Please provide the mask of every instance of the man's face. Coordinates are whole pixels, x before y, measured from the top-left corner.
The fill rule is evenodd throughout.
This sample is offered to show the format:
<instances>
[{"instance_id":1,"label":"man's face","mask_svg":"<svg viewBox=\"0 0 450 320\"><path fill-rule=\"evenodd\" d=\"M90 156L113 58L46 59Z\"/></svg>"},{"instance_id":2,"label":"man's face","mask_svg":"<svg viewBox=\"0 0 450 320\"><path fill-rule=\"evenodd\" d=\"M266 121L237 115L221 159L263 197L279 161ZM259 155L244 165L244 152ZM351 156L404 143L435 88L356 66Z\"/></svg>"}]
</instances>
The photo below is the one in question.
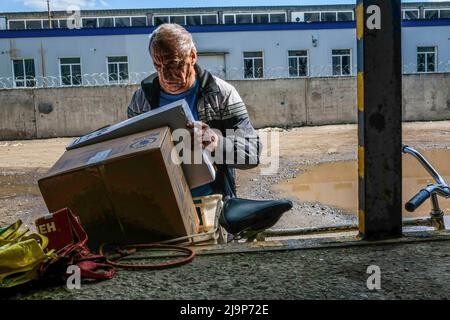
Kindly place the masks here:
<instances>
[{"instance_id":1,"label":"man's face","mask_svg":"<svg viewBox=\"0 0 450 320\"><path fill-rule=\"evenodd\" d=\"M177 61L155 57L153 58L154 65L158 73L160 85L162 89L166 92L170 94L179 94L189 89L192 85L195 80L195 73L194 66L196 58L196 54L194 49L190 56L189 56L183 60Z\"/></svg>"}]
</instances>

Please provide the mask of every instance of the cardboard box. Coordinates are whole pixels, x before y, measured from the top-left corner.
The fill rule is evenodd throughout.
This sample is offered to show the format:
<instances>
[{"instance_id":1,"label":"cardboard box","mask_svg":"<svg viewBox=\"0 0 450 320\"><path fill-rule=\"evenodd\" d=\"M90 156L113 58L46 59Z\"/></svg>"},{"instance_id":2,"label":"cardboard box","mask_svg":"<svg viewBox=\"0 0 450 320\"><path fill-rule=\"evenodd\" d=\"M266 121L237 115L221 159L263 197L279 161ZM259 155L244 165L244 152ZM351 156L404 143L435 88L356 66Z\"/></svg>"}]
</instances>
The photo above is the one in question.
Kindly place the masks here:
<instances>
[{"instance_id":1,"label":"cardboard box","mask_svg":"<svg viewBox=\"0 0 450 320\"><path fill-rule=\"evenodd\" d=\"M144 113L121 122L108 126L74 139L66 148L68 150L74 149L101 142L141 132L166 126L170 127L172 131L182 128L186 128L186 122L194 122L194 119L186 100L180 100L164 106ZM183 164L182 166L187 182L191 189L207 184L215 180L215 169L206 152L202 152L202 164ZM186 147L190 148L190 141Z\"/></svg>"},{"instance_id":2,"label":"cardboard box","mask_svg":"<svg viewBox=\"0 0 450 320\"><path fill-rule=\"evenodd\" d=\"M173 145L169 127L163 127L67 151L38 183L43 197L50 213L68 206L80 219L89 236L89 245L98 245L105 242L112 243L128 243L149 242L180 237L197 233L199 228L199 222L189 188L180 166L173 163L171 156Z\"/></svg>"}]
</instances>

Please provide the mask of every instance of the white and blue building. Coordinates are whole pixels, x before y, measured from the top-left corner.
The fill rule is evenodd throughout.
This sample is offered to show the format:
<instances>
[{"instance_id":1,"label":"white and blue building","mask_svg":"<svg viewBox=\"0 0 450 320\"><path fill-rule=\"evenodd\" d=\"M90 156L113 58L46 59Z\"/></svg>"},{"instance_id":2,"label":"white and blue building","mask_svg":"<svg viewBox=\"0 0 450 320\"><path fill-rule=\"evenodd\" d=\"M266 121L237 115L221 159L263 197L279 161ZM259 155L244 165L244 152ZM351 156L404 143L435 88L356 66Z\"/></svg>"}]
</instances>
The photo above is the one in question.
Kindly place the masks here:
<instances>
[{"instance_id":1,"label":"white and blue building","mask_svg":"<svg viewBox=\"0 0 450 320\"><path fill-rule=\"evenodd\" d=\"M193 35L199 55L199 64L225 79L234 80L300 77L351 76L356 74L356 38L354 5L322 5L318 6L231 7L167 9L104 10L73 12L54 12L0 13L0 88L17 88L137 83L154 70L147 48L149 35L157 25L166 22L178 23L185 26ZM404 73L421 73L450 72L450 2L419 2L402 4L402 52Z\"/></svg>"}]
</instances>

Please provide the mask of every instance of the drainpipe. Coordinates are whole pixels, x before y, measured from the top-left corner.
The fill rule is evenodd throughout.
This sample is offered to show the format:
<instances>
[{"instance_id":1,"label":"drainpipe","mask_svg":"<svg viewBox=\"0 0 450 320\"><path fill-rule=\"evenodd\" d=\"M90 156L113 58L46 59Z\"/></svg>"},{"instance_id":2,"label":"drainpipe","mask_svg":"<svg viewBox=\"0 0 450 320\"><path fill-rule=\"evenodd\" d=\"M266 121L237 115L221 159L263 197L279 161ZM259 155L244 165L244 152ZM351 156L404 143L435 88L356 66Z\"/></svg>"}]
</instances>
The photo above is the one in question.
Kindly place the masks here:
<instances>
[{"instance_id":1,"label":"drainpipe","mask_svg":"<svg viewBox=\"0 0 450 320\"><path fill-rule=\"evenodd\" d=\"M43 79L45 79L46 75L45 55L45 51L44 50L42 40L41 42L41 46L39 52L40 52L41 66L41 71ZM46 87L47 87L47 85L46 81L43 81L43 86Z\"/></svg>"}]
</instances>

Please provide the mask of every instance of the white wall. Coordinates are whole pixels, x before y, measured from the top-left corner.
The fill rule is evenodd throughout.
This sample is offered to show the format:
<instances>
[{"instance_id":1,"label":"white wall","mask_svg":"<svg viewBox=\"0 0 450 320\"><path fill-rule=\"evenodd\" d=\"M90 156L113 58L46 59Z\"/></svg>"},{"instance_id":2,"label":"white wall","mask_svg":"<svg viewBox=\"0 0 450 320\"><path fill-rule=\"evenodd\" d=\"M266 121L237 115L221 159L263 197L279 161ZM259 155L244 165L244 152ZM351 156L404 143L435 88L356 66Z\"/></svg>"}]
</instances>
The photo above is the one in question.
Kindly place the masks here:
<instances>
[{"instance_id":1,"label":"white wall","mask_svg":"<svg viewBox=\"0 0 450 320\"><path fill-rule=\"evenodd\" d=\"M436 26L434 27L414 27L404 28L402 31L402 46L403 72L408 73L416 72L417 62L417 46L437 46L437 61L438 72L450 72L450 26Z\"/></svg>"},{"instance_id":2,"label":"white wall","mask_svg":"<svg viewBox=\"0 0 450 320\"><path fill-rule=\"evenodd\" d=\"M293 30L271 31L253 31L194 33L194 40L199 51L208 52L228 52L225 56L225 66L228 79L243 79L243 51L264 51L265 78L279 78L288 76L288 50L309 50L310 76L326 76L332 74L331 65L331 49L352 49L352 73L356 75L356 40L355 29L329 29L327 30ZM0 39L0 88L2 85L1 78L12 77L11 54L11 49L17 48L16 57L23 58L35 58L36 76L59 76L59 64L58 59L62 57L81 57L83 73L88 74L100 73L106 74L107 70L106 61L106 56L127 55L129 59L129 72L142 79L144 75L154 71L147 49L148 41L148 34L140 35L86 36L34 38ZM443 27L409 27L403 29L402 51L405 68L404 72L415 71L416 65L416 46L438 46L439 72L450 72L450 26ZM204 61L206 66L216 70L222 67L223 59L217 58L200 57L199 62ZM43 72L41 53L41 45L44 53L45 72ZM312 36L319 40L316 48L312 46ZM221 64L214 67L214 63Z\"/></svg>"}]
</instances>

